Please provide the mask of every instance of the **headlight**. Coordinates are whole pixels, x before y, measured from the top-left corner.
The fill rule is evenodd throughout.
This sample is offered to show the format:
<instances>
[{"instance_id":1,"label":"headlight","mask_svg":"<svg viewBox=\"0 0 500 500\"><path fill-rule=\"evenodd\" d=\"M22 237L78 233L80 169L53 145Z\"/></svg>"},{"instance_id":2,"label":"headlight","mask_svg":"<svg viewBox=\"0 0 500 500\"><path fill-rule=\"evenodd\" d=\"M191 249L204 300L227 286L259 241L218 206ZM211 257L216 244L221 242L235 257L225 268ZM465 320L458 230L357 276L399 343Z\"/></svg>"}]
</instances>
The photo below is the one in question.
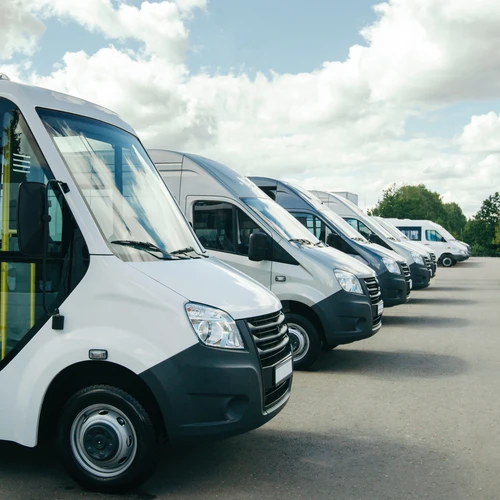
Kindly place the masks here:
<instances>
[{"instance_id":1,"label":"headlight","mask_svg":"<svg viewBox=\"0 0 500 500\"><path fill-rule=\"evenodd\" d=\"M383 262L387 269L390 273L398 274L402 274L399 266L396 261L393 260L389 258L382 258Z\"/></svg>"},{"instance_id":2,"label":"headlight","mask_svg":"<svg viewBox=\"0 0 500 500\"><path fill-rule=\"evenodd\" d=\"M362 294L364 293L361 285L357 277L353 274L349 272L341 270L334 270L335 275L341 287L346 291L350 293Z\"/></svg>"},{"instance_id":3,"label":"headlight","mask_svg":"<svg viewBox=\"0 0 500 500\"><path fill-rule=\"evenodd\" d=\"M415 263L419 264L424 265L424 261L422 257L422 256L414 252L411 253L412 259L413 259Z\"/></svg>"},{"instance_id":4,"label":"headlight","mask_svg":"<svg viewBox=\"0 0 500 500\"><path fill-rule=\"evenodd\" d=\"M204 305L193 303L187 303L185 307L188 317L192 325L194 330L201 342L209 346L214 347L233 349L244 349L243 341L235 321L228 314L221 310Z\"/></svg>"}]
</instances>

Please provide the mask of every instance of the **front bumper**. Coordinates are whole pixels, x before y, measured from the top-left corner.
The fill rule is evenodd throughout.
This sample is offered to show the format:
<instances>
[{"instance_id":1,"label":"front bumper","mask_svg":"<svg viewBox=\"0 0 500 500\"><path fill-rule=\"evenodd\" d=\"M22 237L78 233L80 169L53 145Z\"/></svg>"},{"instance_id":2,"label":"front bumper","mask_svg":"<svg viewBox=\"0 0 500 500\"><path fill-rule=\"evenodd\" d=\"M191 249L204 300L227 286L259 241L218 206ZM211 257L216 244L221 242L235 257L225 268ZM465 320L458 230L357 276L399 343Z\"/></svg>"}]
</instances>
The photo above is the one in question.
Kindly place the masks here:
<instances>
[{"instance_id":1,"label":"front bumper","mask_svg":"<svg viewBox=\"0 0 500 500\"><path fill-rule=\"evenodd\" d=\"M362 295L354 294L341 290L317 303L312 308L319 317L324 329L327 344L331 346L341 344L345 344L368 338L375 334L380 328L381 324L377 309L377 305L372 305L368 295ZM366 288L364 284L362 286Z\"/></svg>"},{"instance_id":2,"label":"front bumper","mask_svg":"<svg viewBox=\"0 0 500 500\"><path fill-rule=\"evenodd\" d=\"M418 264L414 262L410 266L411 277L413 286L413 289L420 289L429 286L430 282L430 274L429 270L426 265Z\"/></svg>"},{"instance_id":3,"label":"front bumper","mask_svg":"<svg viewBox=\"0 0 500 500\"><path fill-rule=\"evenodd\" d=\"M291 359L291 349L289 344L282 358L273 365L263 368L255 346L245 321L236 321L245 342L246 351L233 351L208 347L200 344L195 345L144 372L141 376L151 390L159 406L170 442L204 438L225 438L252 430L264 424L280 412L286 404L290 395L293 375L274 385L276 367Z\"/></svg>"},{"instance_id":4,"label":"front bumper","mask_svg":"<svg viewBox=\"0 0 500 500\"><path fill-rule=\"evenodd\" d=\"M385 272L377 276L380 284L382 298L386 307L390 307L406 303L408 300L410 295L409 290L409 285L403 275L398 275L385 270Z\"/></svg>"},{"instance_id":5,"label":"front bumper","mask_svg":"<svg viewBox=\"0 0 500 500\"><path fill-rule=\"evenodd\" d=\"M452 254L453 259L458 262L460 262L464 261L468 259L468 256L463 254Z\"/></svg>"},{"instance_id":6,"label":"front bumper","mask_svg":"<svg viewBox=\"0 0 500 500\"><path fill-rule=\"evenodd\" d=\"M431 261L431 267L432 273L430 277L431 279L435 277L436 276L437 266L437 262L433 261Z\"/></svg>"}]
</instances>

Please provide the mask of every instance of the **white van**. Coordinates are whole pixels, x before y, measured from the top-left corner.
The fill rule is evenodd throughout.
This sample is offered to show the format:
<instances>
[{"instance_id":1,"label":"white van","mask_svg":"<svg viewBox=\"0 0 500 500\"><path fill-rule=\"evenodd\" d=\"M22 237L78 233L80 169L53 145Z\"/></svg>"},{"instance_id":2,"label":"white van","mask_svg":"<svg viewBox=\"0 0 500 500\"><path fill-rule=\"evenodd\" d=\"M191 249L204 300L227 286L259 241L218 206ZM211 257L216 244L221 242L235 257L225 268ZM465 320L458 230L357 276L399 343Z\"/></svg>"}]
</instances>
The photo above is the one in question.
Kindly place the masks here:
<instances>
[{"instance_id":1,"label":"white van","mask_svg":"<svg viewBox=\"0 0 500 500\"><path fill-rule=\"evenodd\" d=\"M163 150L150 150L150 154L166 183L184 211L202 244L213 255L251 276L275 293L282 302L289 329L296 368L307 368L318 358L322 347L327 349L369 337L379 330L384 306L375 272L364 264L322 243L301 224L246 177L219 163L199 156Z\"/></svg>"},{"instance_id":2,"label":"white van","mask_svg":"<svg viewBox=\"0 0 500 500\"><path fill-rule=\"evenodd\" d=\"M431 278L435 277L437 269L437 260L436 256L429 247L426 247L422 244L411 240L402 232L387 219L377 216L369 216L375 220L388 232L392 235L398 240L410 245L417 250L426 254L429 258L431 262Z\"/></svg>"},{"instance_id":3,"label":"white van","mask_svg":"<svg viewBox=\"0 0 500 500\"><path fill-rule=\"evenodd\" d=\"M448 242L452 242L462 249L465 250L466 254L466 259L470 258L471 250L471 246L468 244L462 241L456 239L451 233L438 223L433 223L437 226L438 230L442 235Z\"/></svg>"},{"instance_id":4,"label":"white van","mask_svg":"<svg viewBox=\"0 0 500 500\"><path fill-rule=\"evenodd\" d=\"M454 265L458 262L466 260L469 256L468 250L462 245L456 242L455 238L450 235L445 237L445 229L431 221L427 220L395 219L386 219L393 224L407 236L411 241L420 242L427 246L435 253L439 263L446 267L450 267Z\"/></svg>"},{"instance_id":5,"label":"white van","mask_svg":"<svg viewBox=\"0 0 500 500\"><path fill-rule=\"evenodd\" d=\"M85 488L107 492L128 490L146 479L156 464L162 440L176 441L233 435L258 427L276 415L290 398L292 368L291 348L280 302L266 288L205 253L131 127L113 113L83 100L43 89L17 84L0 77L1 240L0 319L0 439L34 447L41 436L56 436L65 468Z\"/></svg>"},{"instance_id":6,"label":"white van","mask_svg":"<svg viewBox=\"0 0 500 500\"><path fill-rule=\"evenodd\" d=\"M313 190L312 192L325 204L335 212L342 217L367 239L372 242L380 245L394 251L406 259L410 267L412 286L415 289L425 288L429 286L432 271L430 259L425 254L398 240L389 233L375 220L368 216L357 206L349 200L333 193Z\"/></svg>"}]
</instances>

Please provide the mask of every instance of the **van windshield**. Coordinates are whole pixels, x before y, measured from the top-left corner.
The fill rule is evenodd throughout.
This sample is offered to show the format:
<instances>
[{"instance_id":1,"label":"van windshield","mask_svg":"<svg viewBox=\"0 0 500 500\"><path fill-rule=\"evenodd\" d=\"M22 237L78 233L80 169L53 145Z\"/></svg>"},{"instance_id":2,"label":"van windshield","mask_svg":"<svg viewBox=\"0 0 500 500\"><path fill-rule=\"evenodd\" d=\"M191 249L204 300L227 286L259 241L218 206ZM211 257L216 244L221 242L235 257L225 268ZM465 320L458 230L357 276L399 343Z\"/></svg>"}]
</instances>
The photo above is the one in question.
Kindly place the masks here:
<instances>
[{"instance_id":1,"label":"van windshield","mask_svg":"<svg viewBox=\"0 0 500 500\"><path fill-rule=\"evenodd\" d=\"M89 209L111 250L120 258L127 261L145 261L196 257L203 252L186 221L138 139L133 135L119 128L100 121L72 114L38 108L38 113L85 200Z\"/></svg>"},{"instance_id":2,"label":"van windshield","mask_svg":"<svg viewBox=\"0 0 500 500\"><path fill-rule=\"evenodd\" d=\"M268 198L243 198L242 201L265 220L280 236L288 240L301 240L315 245L321 243L315 236L282 207L275 202Z\"/></svg>"},{"instance_id":3,"label":"van windshield","mask_svg":"<svg viewBox=\"0 0 500 500\"><path fill-rule=\"evenodd\" d=\"M409 242L409 238L403 233L389 222L388 222L383 219L380 219L376 218L377 222L392 235L397 239L400 240L408 240Z\"/></svg>"},{"instance_id":4,"label":"van windshield","mask_svg":"<svg viewBox=\"0 0 500 500\"><path fill-rule=\"evenodd\" d=\"M289 186L298 192L325 220L331 224L332 228L341 232L351 240L359 241L365 243L370 243L364 237L340 216L321 201L317 196L295 184L286 182Z\"/></svg>"},{"instance_id":5,"label":"van windshield","mask_svg":"<svg viewBox=\"0 0 500 500\"><path fill-rule=\"evenodd\" d=\"M373 217L365 216L363 218L367 224L371 227L371 229L380 235L381 235L387 239L393 241L399 241L399 239L394 237L391 233L390 233L376 220Z\"/></svg>"}]
</instances>

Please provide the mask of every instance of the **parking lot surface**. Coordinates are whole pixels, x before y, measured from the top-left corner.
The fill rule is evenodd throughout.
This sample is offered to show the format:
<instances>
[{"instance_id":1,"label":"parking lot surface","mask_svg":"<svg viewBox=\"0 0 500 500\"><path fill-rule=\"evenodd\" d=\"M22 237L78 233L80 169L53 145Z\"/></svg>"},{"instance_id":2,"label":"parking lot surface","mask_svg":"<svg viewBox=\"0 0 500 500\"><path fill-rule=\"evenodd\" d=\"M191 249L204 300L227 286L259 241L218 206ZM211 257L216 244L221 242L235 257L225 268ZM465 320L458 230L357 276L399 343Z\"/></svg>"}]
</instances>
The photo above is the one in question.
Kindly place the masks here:
<instances>
[{"instance_id":1,"label":"parking lot surface","mask_svg":"<svg viewBox=\"0 0 500 500\"><path fill-rule=\"evenodd\" d=\"M225 441L169 449L153 477L138 491L118 497L85 492L65 475L51 446L29 449L0 441L0 499L23 500L118 498L125 500L167 499L265 499L269 498L357 500L402 499L500 499L500 259L473 258L452 268L440 268L429 289L413 292L409 304L386 310L382 330L371 339L338 348L325 354L312 371L295 373L292 398L281 414L261 429Z\"/></svg>"}]
</instances>

